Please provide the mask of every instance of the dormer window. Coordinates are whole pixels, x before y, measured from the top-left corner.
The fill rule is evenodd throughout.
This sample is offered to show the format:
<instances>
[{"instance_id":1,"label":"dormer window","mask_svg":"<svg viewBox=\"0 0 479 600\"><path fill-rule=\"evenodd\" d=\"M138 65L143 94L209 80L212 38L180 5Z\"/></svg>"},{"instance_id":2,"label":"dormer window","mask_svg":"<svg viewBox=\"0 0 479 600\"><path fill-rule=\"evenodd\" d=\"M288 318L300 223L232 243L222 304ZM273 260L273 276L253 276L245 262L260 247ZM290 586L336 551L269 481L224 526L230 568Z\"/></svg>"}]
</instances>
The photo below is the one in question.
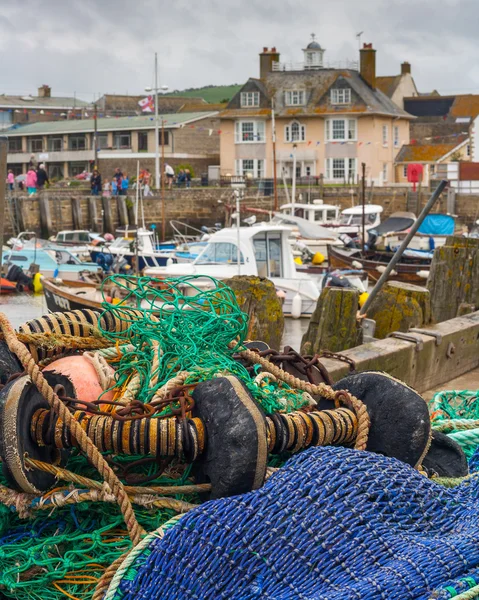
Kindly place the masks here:
<instances>
[{"instance_id":1,"label":"dormer window","mask_svg":"<svg viewBox=\"0 0 479 600\"><path fill-rule=\"evenodd\" d=\"M340 104L351 104L351 89L347 88L343 89L336 89L331 89L331 104L339 105Z\"/></svg>"},{"instance_id":2,"label":"dormer window","mask_svg":"<svg viewBox=\"0 0 479 600\"><path fill-rule=\"evenodd\" d=\"M306 95L304 90L286 90L285 93L285 106L301 106L305 105L305 97Z\"/></svg>"},{"instance_id":3,"label":"dormer window","mask_svg":"<svg viewBox=\"0 0 479 600\"><path fill-rule=\"evenodd\" d=\"M241 107L259 107L260 103L260 92L241 92Z\"/></svg>"},{"instance_id":4,"label":"dormer window","mask_svg":"<svg viewBox=\"0 0 479 600\"><path fill-rule=\"evenodd\" d=\"M305 125L301 124L298 121L294 121L285 127L285 141L293 143L298 142L304 142L306 138L305 131Z\"/></svg>"}]
</instances>

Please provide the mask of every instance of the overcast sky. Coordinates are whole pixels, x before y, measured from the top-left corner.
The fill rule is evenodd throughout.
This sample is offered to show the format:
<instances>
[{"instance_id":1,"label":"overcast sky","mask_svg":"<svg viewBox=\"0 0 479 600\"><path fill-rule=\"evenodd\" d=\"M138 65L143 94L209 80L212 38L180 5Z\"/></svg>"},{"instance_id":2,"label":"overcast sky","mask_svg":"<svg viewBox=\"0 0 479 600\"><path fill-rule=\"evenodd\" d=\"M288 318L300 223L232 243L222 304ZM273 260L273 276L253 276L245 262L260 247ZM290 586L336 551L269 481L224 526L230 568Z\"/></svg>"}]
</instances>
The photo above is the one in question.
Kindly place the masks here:
<instances>
[{"instance_id":1,"label":"overcast sky","mask_svg":"<svg viewBox=\"0 0 479 600\"><path fill-rule=\"evenodd\" d=\"M277 46L283 61L302 61L302 49L308 42L313 31L326 51L325 60L356 59L358 52L357 32L364 31L362 42L372 42L377 50L378 75L397 75L401 61L409 60L419 91L437 89L442 93L479 93L479 37L477 31L479 0L226 0L39 0L0 0L0 93L15 94L33 93L40 84L51 84L54 95L77 95L89 101L103 93L142 93L144 86L152 84L154 52L159 54L160 82L174 89L243 82L250 76L258 77L258 52L265 46Z\"/></svg>"}]
</instances>

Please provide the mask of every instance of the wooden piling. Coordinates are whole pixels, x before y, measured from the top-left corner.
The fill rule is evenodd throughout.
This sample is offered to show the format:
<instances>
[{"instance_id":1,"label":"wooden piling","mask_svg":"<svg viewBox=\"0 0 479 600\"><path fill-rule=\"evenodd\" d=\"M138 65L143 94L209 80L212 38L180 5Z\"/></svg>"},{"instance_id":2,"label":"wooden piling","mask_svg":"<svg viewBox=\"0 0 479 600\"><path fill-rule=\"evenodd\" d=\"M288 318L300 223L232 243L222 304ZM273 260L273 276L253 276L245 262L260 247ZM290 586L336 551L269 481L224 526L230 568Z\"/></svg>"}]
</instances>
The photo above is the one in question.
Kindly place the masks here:
<instances>
[{"instance_id":1,"label":"wooden piling","mask_svg":"<svg viewBox=\"0 0 479 600\"><path fill-rule=\"evenodd\" d=\"M361 331L356 318L358 307L359 291L353 289L328 287L322 291L315 310L311 318L307 331L302 338L301 349L301 354L314 354L322 351L339 352L357 346L362 342Z\"/></svg>"},{"instance_id":2,"label":"wooden piling","mask_svg":"<svg viewBox=\"0 0 479 600\"><path fill-rule=\"evenodd\" d=\"M119 221L121 226L129 226L129 220L126 202L126 196L117 196L117 208Z\"/></svg>"},{"instance_id":3,"label":"wooden piling","mask_svg":"<svg viewBox=\"0 0 479 600\"><path fill-rule=\"evenodd\" d=\"M38 196L39 207L40 217L40 226L41 238L48 239L52 235L53 231L50 210L49 202L48 197L45 193L40 193Z\"/></svg>"},{"instance_id":4,"label":"wooden piling","mask_svg":"<svg viewBox=\"0 0 479 600\"><path fill-rule=\"evenodd\" d=\"M88 199L89 224L90 229L95 232L97 231L98 227L98 220L97 201L97 197L90 196Z\"/></svg>"},{"instance_id":5,"label":"wooden piling","mask_svg":"<svg viewBox=\"0 0 479 600\"><path fill-rule=\"evenodd\" d=\"M79 230L83 229L83 221L81 205L81 198L77 197L72 197L71 199L72 221L73 225L73 229L77 229Z\"/></svg>"},{"instance_id":6,"label":"wooden piling","mask_svg":"<svg viewBox=\"0 0 479 600\"><path fill-rule=\"evenodd\" d=\"M407 332L412 327L421 327L430 323L431 315L431 301L428 289L408 283L391 281L387 283L373 302L367 312L367 317L376 321L376 327L374 337L378 339L384 339L391 333L395 331Z\"/></svg>"},{"instance_id":7,"label":"wooden piling","mask_svg":"<svg viewBox=\"0 0 479 600\"><path fill-rule=\"evenodd\" d=\"M437 323L453 318L458 315L461 304L472 304L477 310L479 306L479 240L475 239L451 236L447 238L445 245L435 250L427 286L431 294L431 307L433 321Z\"/></svg>"},{"instance_id":8,"label":"wooden piling","mask_svg":"<svg viewBox=\"0 0 479 600\"><path fill-rule=\"evenodd\" d=\"M112 233L114 230L113 220L110 199L106 197L102 197L102 201L103 223L103 231L105 232Z\"/></svg>"}]
</instances>

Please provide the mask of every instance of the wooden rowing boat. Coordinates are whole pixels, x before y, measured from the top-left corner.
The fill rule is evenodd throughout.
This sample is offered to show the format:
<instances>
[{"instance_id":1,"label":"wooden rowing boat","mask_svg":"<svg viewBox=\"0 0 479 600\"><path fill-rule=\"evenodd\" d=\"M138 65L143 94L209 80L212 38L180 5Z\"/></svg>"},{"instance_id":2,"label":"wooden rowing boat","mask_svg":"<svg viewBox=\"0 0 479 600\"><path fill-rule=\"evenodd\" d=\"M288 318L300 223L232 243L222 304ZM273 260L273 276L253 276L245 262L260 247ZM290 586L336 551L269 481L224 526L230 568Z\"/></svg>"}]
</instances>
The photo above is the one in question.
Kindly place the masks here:
<instances>
[{"instance_id":1,"label":"wooden rowing boat","mask_svg":"<svg viewBox=\"0 0 479 600\"><path fill-rule=\"evenodd\" d=\"M377 281L395 253L384 251L362 251L358 249L338 248L331 246L328 249L329 263L330 267L340 269L361 269L367 272L369 277L373 282ZM431 263L431 259L427 258L403 257L400 262L396 265L389 278L391 280L424 285L429 274Z\"/></svg>"}]
</instances>

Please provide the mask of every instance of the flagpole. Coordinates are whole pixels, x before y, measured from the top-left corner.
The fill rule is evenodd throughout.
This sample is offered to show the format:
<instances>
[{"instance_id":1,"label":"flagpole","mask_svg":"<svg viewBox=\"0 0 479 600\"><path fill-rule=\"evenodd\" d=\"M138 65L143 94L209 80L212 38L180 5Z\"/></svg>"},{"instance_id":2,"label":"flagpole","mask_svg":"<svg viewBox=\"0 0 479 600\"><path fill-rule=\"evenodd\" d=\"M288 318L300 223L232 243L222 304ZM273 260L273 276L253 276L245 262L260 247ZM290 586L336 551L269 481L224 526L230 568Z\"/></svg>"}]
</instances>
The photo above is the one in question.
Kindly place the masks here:
<instances>
[{"instance_id":1,"label":"flagpole","mask_svg":"<svg viewBox=\"0 0 479 600\"><path fill-rule=\"evenodd\" d=\"M156 189L158 190L160 187L160 182L159 149L159 131L158 108L158 67L157 54L155 51L155 173Z\"/></svg>"}]
</instances>

